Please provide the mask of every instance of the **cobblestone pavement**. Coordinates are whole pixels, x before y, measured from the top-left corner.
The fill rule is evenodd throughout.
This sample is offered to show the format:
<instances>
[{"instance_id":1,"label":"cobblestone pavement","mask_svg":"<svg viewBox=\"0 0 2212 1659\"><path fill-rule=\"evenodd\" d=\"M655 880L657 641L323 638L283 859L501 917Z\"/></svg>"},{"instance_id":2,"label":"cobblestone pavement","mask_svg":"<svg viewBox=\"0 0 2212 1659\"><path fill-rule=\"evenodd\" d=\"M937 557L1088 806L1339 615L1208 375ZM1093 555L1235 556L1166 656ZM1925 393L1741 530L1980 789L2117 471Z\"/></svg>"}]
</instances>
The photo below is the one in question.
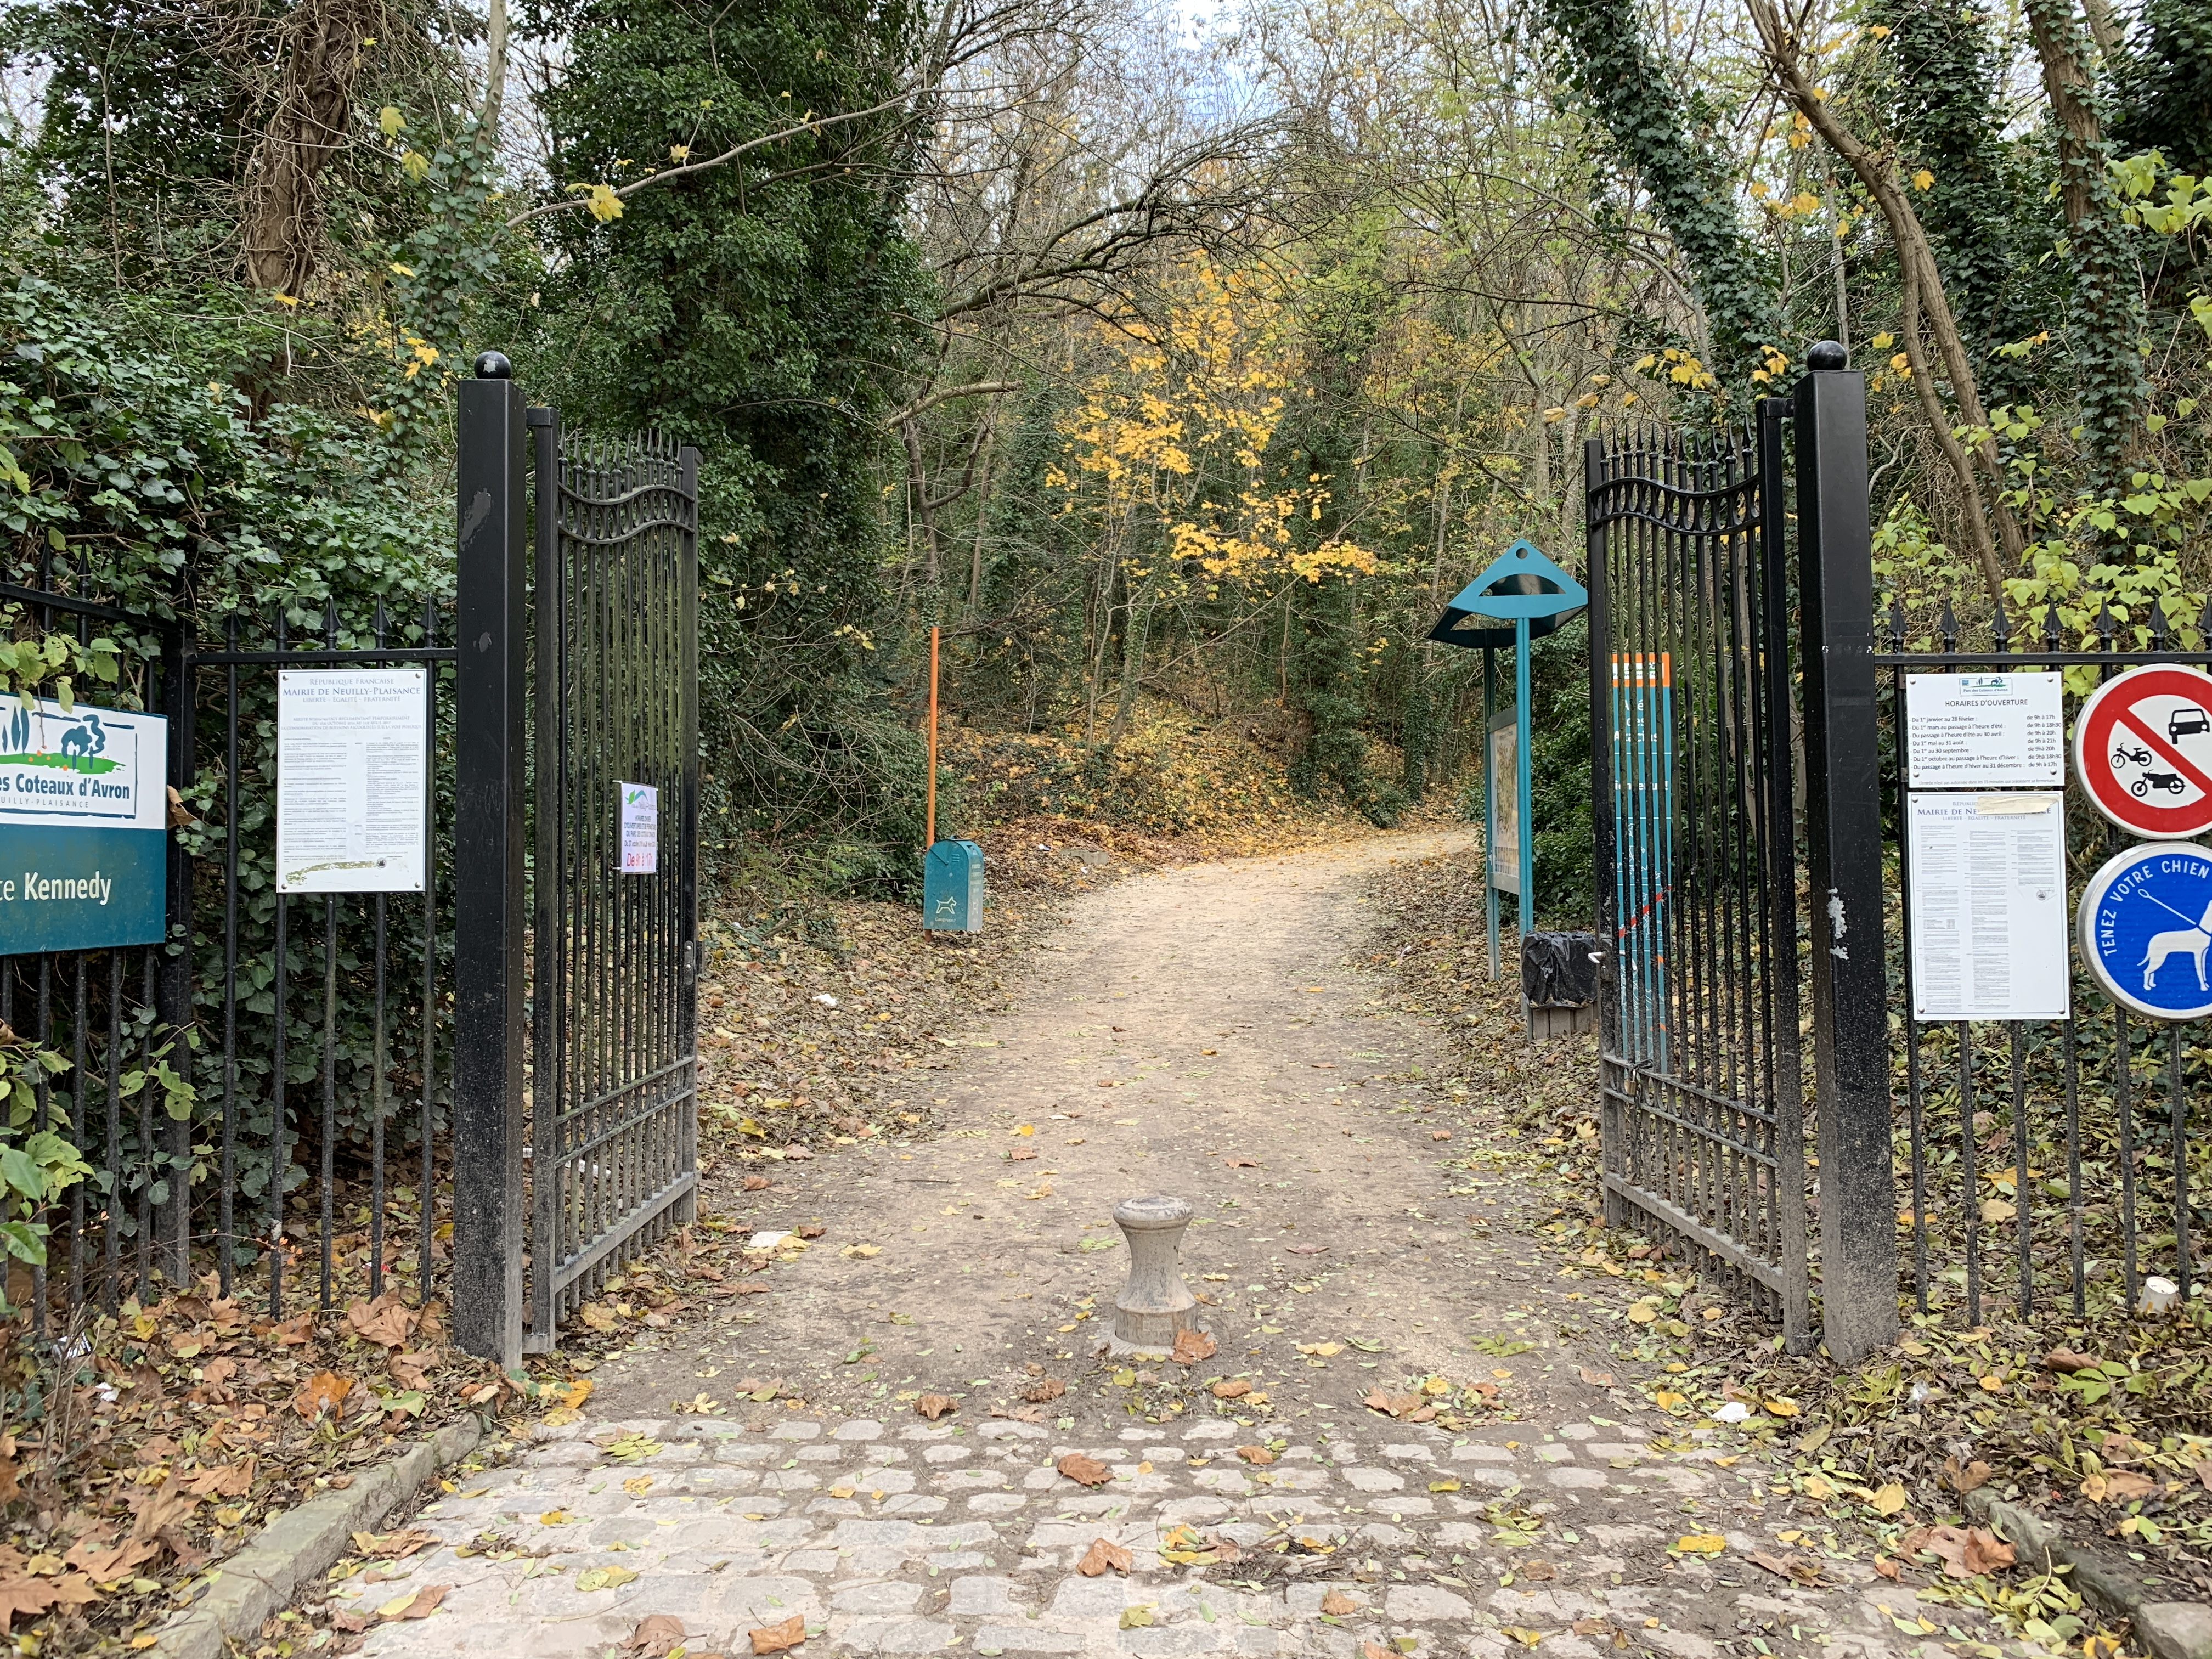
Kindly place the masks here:
<instances>
[{"instance_id":1,"label":"cobblestone pavement","mask_svg":"<svg viewBox=\"0 0 2212 1659\"><path fill-rule=\"evenodd\" d=\"M1800 1549L1762 1458L1700 1443L1656 1451L1644 1430L1601 1419L1468 1436L1372 1420L1326 1426L1255 1468L1237 1453L1257 1431L1224 1419L1123 1429L1103 1443L1008 1419L967 1425L787 1419L758 1425L692 1417L542 1429L510 1463L463 1478L416 1521L437 1543L368 1583L335 1585L334 1605L368 1613L430 1583L453 1587L431 1618L372 1624L363 1651L377 1659L489 1655L555 1659L614 1654L650 1614L681 1620L687 1655L752 1653L750 1632L803 1618L809 1654L1192 1656L1505 1654L1534 1646L1559 1659L1595 1659L1617 1649L1710 1659L1726 1644L1742 1652L1904 1653L1960 1639L1954 1609L1928 1606L1863 1564ZM1819 1587L1796 1584L1750 1565L1751 1552L1822 1566ZM1130 1571L1084 1577L1078 1563L1102 1537L1129 1551ZM1087 1453L1113 1471L1103 1488L1082 1487L1054 1467L1067 1452ZM1686 1532L1720 1532L1728 1548L1711 1560L1673 1548Z\"/></svg>"}]
</instances>

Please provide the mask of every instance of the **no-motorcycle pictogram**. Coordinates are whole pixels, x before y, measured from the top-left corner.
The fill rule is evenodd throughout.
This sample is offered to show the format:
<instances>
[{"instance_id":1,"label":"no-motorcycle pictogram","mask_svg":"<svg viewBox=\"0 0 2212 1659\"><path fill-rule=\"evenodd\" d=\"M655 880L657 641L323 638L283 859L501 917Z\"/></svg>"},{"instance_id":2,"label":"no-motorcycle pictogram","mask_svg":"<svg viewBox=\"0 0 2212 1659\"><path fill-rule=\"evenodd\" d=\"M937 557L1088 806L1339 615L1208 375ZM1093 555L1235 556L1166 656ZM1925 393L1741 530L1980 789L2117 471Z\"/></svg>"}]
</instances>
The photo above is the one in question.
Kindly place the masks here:
<instances>
[{"instance_id":1,"label":"no-motorcycle pictogram","mask_svg":"<svg viewBox=\"0 0 2212 1659\"><path fill-rule=\"evenodd\" d=\"M2184 839L2212 829L2212 678L2197 669L2163 665L2136 668L2106 682L2083 705L2075 727L2075 773L2094 805L2112 822L2137 836L2154 839Z\"/></svg>"}]
</instances>

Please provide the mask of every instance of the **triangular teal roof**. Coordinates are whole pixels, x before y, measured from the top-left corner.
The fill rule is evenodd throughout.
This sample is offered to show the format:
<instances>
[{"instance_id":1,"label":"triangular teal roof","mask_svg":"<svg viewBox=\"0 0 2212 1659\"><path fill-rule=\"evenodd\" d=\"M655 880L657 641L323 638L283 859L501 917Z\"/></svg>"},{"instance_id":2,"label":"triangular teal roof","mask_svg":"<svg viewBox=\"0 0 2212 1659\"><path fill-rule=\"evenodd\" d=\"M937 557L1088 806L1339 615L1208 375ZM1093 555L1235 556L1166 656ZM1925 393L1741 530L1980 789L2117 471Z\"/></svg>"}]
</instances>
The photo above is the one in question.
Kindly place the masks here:
<instances>
[{"instance_id":1,"label":"triangular teal roof","mask_svg":"<svg viewBox=\"0 0 2212 1659\"><path fill-rule=\"evenodd\" d=\"M1545 617L1583 605L1589 600L1585 588L1525 538L1516 541L1449 602L1453 610L1499 618Z\"/></svg>"}]
</instances>

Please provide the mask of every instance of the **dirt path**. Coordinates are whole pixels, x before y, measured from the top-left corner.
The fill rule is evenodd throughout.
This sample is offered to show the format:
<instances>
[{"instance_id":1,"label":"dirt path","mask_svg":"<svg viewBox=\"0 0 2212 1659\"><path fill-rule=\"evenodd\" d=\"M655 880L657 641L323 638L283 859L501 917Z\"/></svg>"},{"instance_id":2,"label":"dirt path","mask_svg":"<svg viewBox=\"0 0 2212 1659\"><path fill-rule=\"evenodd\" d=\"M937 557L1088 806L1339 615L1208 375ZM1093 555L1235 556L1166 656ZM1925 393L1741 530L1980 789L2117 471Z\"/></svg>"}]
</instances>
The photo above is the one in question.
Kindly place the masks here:
<instances>
[{"instance_id":1,"label":"dirt path","mask_svg":"<svg viewBox=\"0 0 2212 1659\"><path fill-rule=\"evenodd\" d=\"M689 1654L751 1652L747 1632L802 1617L810 1655L966 1650L980 1654L1498 1654L1541 1642L1547 1654L1903 1651L1960 1618L1882 1580L1835 1539L1796 1560L1821 1581L1809 1588L1751 1564L1815 1545L1783 1474L1723 1427L1682 1431L1652 1411L1594 1334L1587 1291L1570 1288L1523 1230L1534 1194L1469 1158L1465 1103L1438 1097L1437 1035L1344 963L1367 926L1362 882L1382 865L1465 844L1429 834L1162 873L1085 898L1006 1015L979 1023L941 1090L948 1133L917 1151L870 1147L785 1166L738 1218L760 1231L823 1230L720 1327L672 1332L599 1367L586 1420L539 1437L420 1517L440 1542L404 1565L406 1583L453 1586L430 1619L376 1618L405 1588L334 1586L371 1655L605 1656L653 1613L681 1620ZM1197 1364L1114 1365L1091 1357L1127 1263L1108 1212L1124 1195L1175 1194L1194 1206L1182 1262L1219 1350ZM1132 1571L1083 1577L1076 1562L1099 1536L1132 1551ZM1111 1467L1096 1491L1056 1471L1072 1450ZM925 1423L910 1402L925 1392L956 1397L957 1413ZM1401 1421L1361 1405L1376 1389L1397 1399Z\"/></svg>"}]
</instances>

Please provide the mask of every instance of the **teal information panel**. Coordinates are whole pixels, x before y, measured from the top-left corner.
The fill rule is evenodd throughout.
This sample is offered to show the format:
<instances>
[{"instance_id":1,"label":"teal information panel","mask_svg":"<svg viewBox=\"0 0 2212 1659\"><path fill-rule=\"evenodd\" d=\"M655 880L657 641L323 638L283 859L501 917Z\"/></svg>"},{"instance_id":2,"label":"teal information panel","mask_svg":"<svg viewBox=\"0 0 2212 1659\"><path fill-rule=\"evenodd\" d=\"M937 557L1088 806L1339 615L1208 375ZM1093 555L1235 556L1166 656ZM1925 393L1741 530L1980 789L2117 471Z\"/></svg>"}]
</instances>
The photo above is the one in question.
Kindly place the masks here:
<instances>
[{"instance_id":1,"label":"teal information panel","mask_svg":"<svg viewBox=\"0 0 2212 1659\"><path fill-rule=\"evenodd\" d=\"M160 942L166 933L167 721L156 715L76 705L69 712L43 698L31 709L17 705L0 710L0 955L88 950Z\"/></svg>"}]
</instances>

